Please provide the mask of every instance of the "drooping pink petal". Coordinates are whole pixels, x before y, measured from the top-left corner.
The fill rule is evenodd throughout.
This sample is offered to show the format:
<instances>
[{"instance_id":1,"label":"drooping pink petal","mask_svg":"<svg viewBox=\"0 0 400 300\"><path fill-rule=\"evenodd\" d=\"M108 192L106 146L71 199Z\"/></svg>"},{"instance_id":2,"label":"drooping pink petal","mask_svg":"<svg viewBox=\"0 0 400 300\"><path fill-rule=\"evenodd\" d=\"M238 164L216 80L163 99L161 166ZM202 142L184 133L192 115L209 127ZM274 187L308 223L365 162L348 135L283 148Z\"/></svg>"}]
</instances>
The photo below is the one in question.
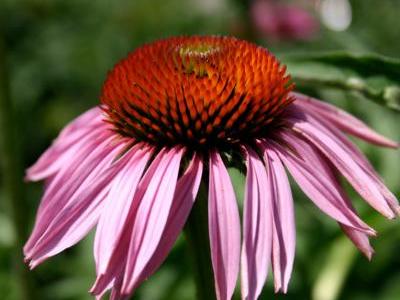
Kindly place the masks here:
<instances>
[{"instance_id":1,"label":"drooping pink petal","mask_svg":"<svg viewBox=\"0 0 400 300\"><path fill-rule=\"evenodd\" d=\"M28 169L26 176L27 180L35 181L44 179L56 173L60 168L69 163L79 149L84 145L94 140L93 138L106 129L108 125L102 121L102 117L101 110L97 107L90 110L79 117L66 126L55 141L53 143L42 155L35 164Z\"/></svg>"},{"instance_id":2,"label":"drooping pink petal","mask_svg":"<svg viewBox=\"0 0 400 300\"><path fill-rule=\"evenodd\" d=\"M330 181L332 190L339 196L338 198L345 208L345 211L350 211L357 216L356 212L350 201L341 187L339 182L335 175L334 171L331 166L325 160L314 147L298 137L289 133L283 133L282 136L285 141L291 146L307 165L312 167L318 175L323 177ZM339 224L344 232L363 253L364 253L370 260L374 251L373 250L369 243L369 235L376 235L376 233L373 229L366 225L365 224L367 230L363 229L357 229L356 226L349 226L339 222ZM365 223L356 220L356 224L358 223L362 225Z\"/></svg>"},{"instance_id":3,"label":"drooping pink petal","mask_svg":"<svg viewBox=\"0 0 400 300\"><path fill-rule=\"evenodd\" d=\"M272 209L271 200L268 196L267 184L268 180L265 166L258 156L256 152L250 148L246 148L246 152L247 170L243 217L243 241L241 259L241 273L242 299L253 300L257 299L261 292L264 284L267 277L269 264L271 256L272 238Z\"/></svg>"},{"instance_id":4,"label":"drooping pink petal","mask_svg":"<svg viewBox=\"0 0 400 300\"><path fill-rule=\"evenodd\" d=\"M375 177L371 176L369 171L360 166L350 153L333 138L324 131L305 120L297 120L292 123L294 129L315 145L335 166L347 179L357 191L369 204L386 217L390 218L394 218L398 211L392 209L393 203L388 202L381 190L380 182Z\"/></svg>"},{"instance_id":5,"label":"drooping pink petal","mask_svg":"<svg viewBox=\"0 0 400 300\"><path fill-rule=\"evenodd\" d=\"M77 144L78 148L64 155L60 162L64 164L62 165L57 172L45 178L45 192L40 203L37 214L37 219L42 219L41 215L54 205L62 206L63 204L62 200L66 200L74 191L76 186L80 184L81 180L90 174L91 170L85 164L101 151L105 154L112 150L113 144L126 143L123 140L115 141L110 132L106 131L101 132L93 132L88 135L89 139L82 138L82 143ZM83 169L83 173L79 171ZM103 154L100 154L100 159ZM63 199L59 200L61 196Z\"/></svg>"},{"instance_id":6,"label":"drooping pink petal","mask_svg":"<svg viewBox=\"0 0 400 300\"><path fill-rule=\"evenodd\" d=\"M153 176L142 196L135 216L127 260L122 288L122 294L130 294L147 264L148 264L161 240L168 218L171 209L179 171L181 158L183 153L183 149L171 149L165 156L158 167L157 171Z\"/></svg>"},{"instance_id":7,"label":"drooping pink petal","mask_svg":"<svg viewBox=\"0 0 400 300\"><path fill-rule=\"evenodd\" d=\"M329 121L329 119L320 114L314 113L308 109L303 107L302 105L298 105L298 100L292 106L292 114L295 115L295 120L296 118L310 123L314 126L325 132L341 146L354 156L354 159L358 162L360 166L379 179L379 176L371 165L368 160L365 156L358 148L358 147L347 138L340 129L340 127Z\"/></svg>"},{"instance_id":8,"label":"drooping pink petal","mask_svg":"<svg viewBox=\"0 0 400 300\"><path fill-rule=\"evenodd\" d=\"M116 278L115 283L112 288L110 296L110 300L125 300L129 299L129 296L125 296L121 294L122 282L122 275Z\"/></svg>"},{"instance_id":9,"label":"drooping pink petal","mask_svg":"<svg viewBox=\"0 0 400 300\"><path fill-rule=\"evenodd\" d=\"M48 231L43 234L33 248L25 254L26 261L29 261L29 267L33 269L44 261L53 256L74 245L84 238L88 233L96 224L102 209L102 203L105 197L106 191L102 189L97 195L93 195L93 197L90 201L85 208L80 207L78 213L74 213L72 218L60 225L60 227L55 229L57 231L52 234ZM51 228L57 227L55 224L51 224Z\"/></svg>"},{"instance_id":10,"label":"drooping pink petal","mask_svg":"<svg viewBox=\"0 0 400 300\"><path fill-rule=\"evenodd\" d=\"M160 241L170 211L183 150L175 148L169 150L165 148L161 150L149 167L139 184L123 228L105 271L103 274L98 274L95 285L92 287L91 292L96 295L102 294L117 277L123 275L121 291L121 296L126 296L132 293L133 289L144 269L153 255Z\"/></svg>"},{"instance_id":11,"label":"drooping pink petal","mask_svg":"<svg viewBox=\"0 0 400 300\"><path fill-rule=\"evenodd\" d=\"M69 165L65 165L61 171L56 175L51 180L46 187L45 193L40 203L33 231L29 239L24 248L26 254L41 235L48 229L48 225L54 220L55 216L59 213L83 182L88 180L96 174L92 172L103 158L119 145L114 145L113 138L108 136L108 132L98 136L106 139L102 141L97 140L88 144L83 147L79 151ZM119 144L125 144L122 139ZM112 162L112 156L109 161Z\"/></svg>"},{"instance_id":12,"label":"drooping pink petal","mask_svg":"<svg viewBox=\"0 0 400 300\"><path fill-rule=\"evenodd\" d=\"M193 158L186 171L178 181L177 184L171 209L166 226L164 230L163 237L160 242L157 249L142 275L143 279L147 278L156 271L167 256L173 246L184 226L192 208L197 195L201 180L203 168L203 164L201 159L197 154Z\"/></svg>"},{"instance_id":13,"label":"drooping pink petal","mask_svg":"<svg viewBox=\"0 0 400 300\"><path fill-rule=\"evenodd\" d=\"M234 191L227 171L219 154L215 151L210 154L209 169L209 202L208 206L209 224L209 231L212 263L214 272L215 286L218 300L222 300L231 299L232 295L234 291L239 270L240 258L240 222L238 209Z\"/></svg>"},{"instance_id":14,"label":"drooping pink petal","mask_svg":"<svg viewBox=\"0 0 400 300\"><path fill-rule=\"evenodd\" d=\"M150 276L158 269L169 253L183 228L189 215L197 194L202 175L203 165L201 158L196 154L191 161L186 171L178 181L176 187L173 202L163 234L159 244L148 264L142 273L138 281L137 285ZM120 286L118 289L114 283L112 294L121 296ZM115 298L119 300L123 298Z\"/></svg>"},{"instance_id":15,"label":"drooping pink petal","mask_svg":"<svg viewBox=\"0 0 400 300\"><path fill-rule=\"evenodd\" d=\"M131 154L129 153L118 161L113 166L112 164L116 157L125 145L121 144L106 155L103 160L97 161L97 166L77 190L59 211L54 213L54 216L47 225L47 229L39 235L39 237L32 247L25 249L26 258L32 262L30 264L32 268L47 258L56 254L73 245L85 236L93 227L96 224L102 210L103 202L110 188L110 183L114 177L119 171Z\"/></svg>"},{"instance_id":16,"label":"drooping pink petal","mask_svg":"<svg viewBox=\"0 0 400 300\"><path fill-rule=\"evenodd\" d=\"M297 155L290 150L283 147L277 143L274 143L273 146L299 186L310 199L325 213L337 221L360 231L371 235L375 235L375 231L366 224L358 217L350 206L339 184L336 183L336 179L332 176L329 165L324 160L321 154L315 149L293 134L281 134L285 141L296 151Z\"/></svg>"},{"instance_id":17,"label":"drooping pink petal","mask_svg":"<svg viewBox=\"0 0 400 300\"><path fill-rule=\"evenodd\" d=\"M353 228L342 224L340 224L341 227L343 231L347 236L364 255L370 260L371 260L374 253L374 251L372 247L369 242L369 238L368 235Z\"/></svg>"},{"instance_id":18,"label":"drooping pink petal","mask_svg":"<svg viewBox=\"0 0 400 300\"><path fill-rule=\"evenodd\" d=\"M362 152L339 130L331 124L330 124L324 119L318 116L308 115L306 114L307 121L324 132L332 138L336 142L346 151L351 155L354 160L375 182L384 198L395 214L400 214L400 207L398 202L396 198L392 192L387 188L382 179L377 173Z\"/></svg>"},{"instance_id":19,"label":"drooping pink petal","mask_svg":"<svg viewBox=\"0 0 400 300\"><path fill-rule=\"evenodd\" d=\"M45 179L56 174L59 170L70 162L79 152L82 148L96 141L96 137L104 130L98 129L94 129L93 131L89 132L84 136L80 135L76 137L76 134L72 134L76 140L68 139L64 139L49 148L39 159L32 167L27 170L26 175L26 179L32 181L36 181Z\"/></svg>"},{"instance_id":20,"label":"drooping pink petal","mask_svg":"<svg viewBox=\"0 0 400 300\"><path fill-rule=\"evenodd\" d=\"M340 226L343 231L347 236L353 243L368 259L369 260L371 260L374 253L374 250L370 244L369 239L369 235L364 232L357 230L352 227L347 226L341 223L339 223ZM345 198L345 199L351 209L357 214L357 213L350 200L346 197ZM336 177L335 179L337 184L339 185L338 179ZM333 169L332 172L333 174Z\"/></svg>"},{"instance_id":21,"label":"drooping pink petal","mask_svg":"<svg viewBox=\"0 0 400 300\"><path fill-rule=\"evenodd\" d=\"M69 135L74 132L81 131L88 128L92 127L93 125L97 126L103 123L104 115L103 116L102 109L98 106L95 107L90 109L79 116L73 120L63 128L59 135L57 139L65 137Z\"/></svg>"},{"instance_id":22,"label":"drooping pink petal","mask_svg":"<svg viewBox=\"0 0 400 300\"><path fill-rule=\"evenodd\" d=\"M282 164L276 152L268 147L263 146L262 149L264 152L264 160L267 167L268 184L267 188L273 207L273 224L272 247L272 263L274 278L275 292L281 291L286 293L289 280L290 280L294 260L296 239L293 201L290 187L286 173Z\"/></svg>"},{"instance_id":23,"label":"drooping pink petal","mask_svg":"<svg viewBox=\"0 0 400 300\"><path fill-rule=\"evenodd\" d=\"M297 93L292 92L296 99L296 104L302 107L310 113L319 116L323 118L337 127L346 132L370 143L386 147L395 148L399 148L399 143L391 140L378 133L369 127L363 122L350 114L328 103Z\"/></svg>"},{"instance_id":24,"label":"drooping pink petal","mask_svg":"<svg viewBox=\"0 0 400 300\"><path fill-rule=\"evenodd\" d=\"M97 274L104 272L122 229L125 222L139 182L152 153L152 149L147 147L141 147L139 144L134 150L132 157L126 163L116 176L111 185L111 187L103 206L103 210L96 229L96 233L94 245L94 253L96 264Z\"/></svg>"}]
</instances>

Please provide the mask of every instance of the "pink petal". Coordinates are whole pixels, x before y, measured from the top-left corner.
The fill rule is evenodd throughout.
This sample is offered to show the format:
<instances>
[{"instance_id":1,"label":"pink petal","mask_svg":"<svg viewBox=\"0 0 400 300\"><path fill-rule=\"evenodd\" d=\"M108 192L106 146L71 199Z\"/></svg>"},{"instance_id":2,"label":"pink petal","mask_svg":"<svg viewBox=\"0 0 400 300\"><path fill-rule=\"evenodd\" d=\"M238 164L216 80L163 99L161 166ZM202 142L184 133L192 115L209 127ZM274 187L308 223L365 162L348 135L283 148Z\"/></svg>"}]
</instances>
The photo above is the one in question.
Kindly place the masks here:
<instances>
[{"instance_id":1,"label":"pink petal","mask_svg":"<svg viewBox=\"0 0 400 300\"><path fill-rule=\"evenodd\" d=\"M203 168L203 164L201 158L197 155L195 155L183 176L178 180L171 209L165 229L158 247L143 274L143 279L148 277L155 272L163 262L173 246L184 226L194 203L200 185Z\"/></svg>"},{"instance_id":2,"label":"pink petal","mask_svg":"<svg viewBox=\"0 0 400 300\"><path fill-rule=\"evenodd\" d=\"M110 296L110 300L125 300L129 299L129 296L125 296L121 294L122 282L122 276L119 276L116 280L116 282L113 287Z\"/></svg>"},{"instance_id":3,"label":"pink petal","mask_svg":"<svg viewBox=\"0 0 400 300\"><path fill-rule=\"evenodd\" d=\"M164 230L163 237L160 242L151 259L138 280L137 286L138 285L156 271L165 259L170 251L185 223L195 200L201 179L203 166L202 162L199 156L195 155L185 173L178 181L175 191L172 207ZM121 291L117 289L114 284L112 295L120 295Z\"/></svg>"},{"instance_id":4,"label":"pink petal","mask_svg":"<svg viewBox=\"0 0 400 300\"><path fill-rule=\"evenodd\" d=\"M74 138L64 139L49 148L39 159L37 163L27 170L26 179L32 181L36 181L44 179L54 175L74 158L81 149L86 146L97 141L98 135L104 131L98 128L93 130L89 132L83 136L79 134L78 136L73 134Z\"/></svg>"},{"instance_id":5,"label":"pink petal","mask_svg":"<svg viewBox=\"0 0 400 300\"><path fill-rule=\"evenodd\" d=\"M268 147L263 147L265 164L267 165L267 169L268 183L267 190L273 206L273 228L272 251L272 263L274 278L275 292L281 291L286 293L289 280L290 280L294 260L296 239L295 234L295 223L293 201L290 187L286 173L277 153Z\"/></svg>"},{"instance_id":6,"label":"pink petal","mask_svg":"<svg viewBox=\"0 0 400 300\"><path fill-rule=\"evenodd\" d=\"M47 149L35 164L27 170L27 179L30 180L35 181L44 179L54 174L73 158L77 151L83 146L91 141L108 127L106 123L102 121L100 108L95 108L90 110L76 119L66 126L59 136L53 143L51 147Z\"/></svg>"},{"instance_id":7,"label":"pink petal","mask_svg":"<svg viewBox=\"0 0 400 300\"><path fill-rule=\"evenodd\" d=\"M152 149L138 145L132 151L133 155L126 163L112 182L111 187L104 204L100 219L97 226L94 247L94 257L95 255L97 273L104 273L109 261L111 254L114 250L119 236L124 225L135 193L139 182L152 153Z\"/></svg>"},{"instance_id":8,"label":"pink petal","mask_svg":"<svg viewBox=\"0 0 400 300\"><path fill-rule=\"evenodd\" d=\"M47 230L50 223L66 204L70 198L84 181L89 179L94 176L95 173L91 174L98 164L109 152L115 148L115 146L110 144L113 138L109 138L100 143L100 141L89 143L82 148L71 163L63 167L63 170L54 177L48 185L39 207L33 232L24 248L25 254L32 247L39 237ZM116 155L115 152L113 157L109 158L111 163ZM100 137L105 137L104 135L100 135Z\"/></svg>"},{"instance_id":9,"label":"pink petal","mask_svg":"<svg viewBox=\"0 0 400 300\"><path fill-rule=\"evenodd\" d=\"M398 148L400 144L387 138L376 132L360 120L346 112L328 103L297 93L291 93L297 98L295 103L302 107L310 113L322 117L333 125L346 132L370 143L386 147Z\"/></svg>"},{"instance_id":10,"label":"pink petal","mask_svg":"<svg viewBox=\"0 0 400 300\"><path fill-rule=\"evenodd\" d=\"M177 184L171 209L161 240L151 259L138 280L138 284L139 284L155 272L160 266L167 256L174 244L183 228L189 215L197 194L202 175L203 165L201 158L195 154L186 171L178 181ZM114 284L112 295L121 297L121 291ZM114 299L124 299L118 297Z\"/></svg>"},{"instance_id":11,"label":"pink petal","mask_svg":"<svg viewBox=\"0 0 400 300\"><path fill-rule=\"evenodd\" d=\"M217 299L220 300L231 299L232 295L234 291L239 270L240 256L240 222L238 209L233 188L227 171L220 156L217 152L210 153L209 170L209 204L208 208L209 220L209 230L212 265L213 265Z\"/></svg>"},{"instance_id":12,"label":"pink petal","mask_svg":"<svg viewBox=\"0 0 400 300\"><path fill-rule=\"evenodd\" d=\"M59 211L52 212L54 216L50 219L45 230L39 234L36 242L30 247L25 247L25 254L27 259L32 261L30 264L33 268L47 258L56 254L73 245L85 236L92 227L96 224L101 212L103 201L108 193L111 180L119 170L126 160L121 158L112 168L108 168L125 145L121 144L103 158L103 160L94 161L98 165L77 190ZM45 213L42 218L46 217Z\"/></svg>"},{"instance_id":13,"label":"pink petal","mask_svg":"<svg viewBox=\"0 0 400 300\"><path fill-rule=\"evenodd\" d=\"M353 228L342 224L340 224L341 227L343 231L351 240L356 246L368 259L369 260L371 260L374 253L374 251L369 242L369 238L368 235Z\"/></svg>"},{"instance_id":14,"label":"pink petal","mask_svg":"<svg viewBox=\"0 0 400 300\"><path fill-rule=\"evenodd\" d=\"M61 197L65 200L74 192L82 180L88 176L95 165L92 165L92 168L88 168L87 163L93 160L96 154L100 158L109 152L114 148L114 139L110 132L106 131L101 132L97 132L87 140L83 138L84 144L73 145L79 147L76 151L71 151L60 160L63 164L60 168L57 173L46 178L45 183L45 192L39 206L37 215L39 219L43 213L54 205L62 205ZM116 144L124 143L124 141L120 140Z\"/></svg>"},{"instance_id":15,"label":"pink petal","mask_svg":"<svg viewBox=\"0 0 400 300\"><path fill-rule=\"evenodd\" d=\"M272 209L271 200L268 196L267 184L268 180L265 167L255 151L248 147L246 153L247 166L246 189L244 202L243 223L243 239L241 263L242 298L248 300L257 299L261 292L266 279L271 255L272 237Z\"/></svg>"},{"instance_id":16,"label":"pink petal","mask_svg":"<svg viewBox=\"0 0 400 300\"><path fill-rule=\"evenodd\" d=\"M123 294L130 294L137 283L141 273L149 262L158 246L165 228L172 205L183 149L173 149L166 153L148 184L145 191L143 190L141 199L136 214L132 232L124 278L122 288Z\"/></svg>"},{"instance_id":17,"label":"pink petal","mask_svg":"<svg viewBox=\"0 0 400 300\"><path fill-rule=\"evenodd\" d=\"M165 149L161 150L150 166L141 180L133 200L123 229L119 237L104 274L98 274L97 281L90 291L96 295L102 294L108 287L110 283L116 278L123 275L123 282L121 290L121 295L126 296L131 294L144 269L153 255L161 239L166 223L170 211L183 150L174 148L170 150Z\"/></svg>"},{"instance_id":18,"label":"pink petal","mask_svg":"<svg viewBox=\"0 0 400 300\"><path fill-rule=\"evenodd\" d=\"M366 170L359 165L349 152L327 133L308 122L299 120L293 123L293 128L314 144L321 152L325 154L328 158L335 166L347 179L364 199L374 208L388 218L394 218L397 211L394 212L387 201L383 193L382 195L380 183L377 179L370 175L368 170Z\"/></svg>"},{"instance_id":19,"label":"pink petal","mask_svg":"<svg viewBox=\"0 0 400 300\"><path fill-rule=\"evenodd\" d=\"M400 207L398 202L396 198L385 185L381 177L377 173L367 159L357 147L344 135L336 128L332 125L328 123L323 119L317 116L312 116L308 115L307 120L315 126L326 133L334 140L344 149L351 154L353 158L357 163L376 183L380 191L388 204L391 208L396 214L400 214Z\"/></svg>"},{"instance_id":20,"label":"pink petal","mask_svg":"<svg viewBox=\"0 0 400 300\"><path fill-rule=\"evenodd\" d=\"M64 127L64 128L60 133L58 138L62 138L67 136L74 132L81 131L82 129L90 127L99 125L103 123L104 116L100 107L96 106L96 107L90 109L79 116L72 121Z\"/></svg>"},{"instance_id":21,"label":"pink petal","mask_svg":"<svg viewBox=\"0 0 400 300\"><path fill-rule=\"evenodd\" d=\"M371 260L374 253L374 249L372 247L369 242L369 237L366 233L362 232L359 231L351 227L349 227L343 224L339 223L340 226L343 231L347 236L353 243L368 259L369 260ZM350 208L356 213L355 209L348 198L345 198ZM336 177L336 183L339 185L338 179ZM332 172L333 174L333 169Z\"/></svg>"},{"instance_id":22,"label":"pink petal","mask_svg":"<svg viewBox=\"0 0 400 300\"><path fill-rule=\"evenodd\" d=\"M346 211L350 211L357 216L356 212L350 201L346 196L331 167L319 153L310 145L298 137L288 133L283 133L282 136L292 148L294 148L296 152L304 161L304 163L312 167L318 175L327 178L333 186L331 191L336 191ZM363 253L364 253L370 260L374 251L370 245L368 235L376 235L375 231L371 228L365 225L368 230L366 231L355 226L349 226L338 222L344 232ZM361 224L365 224L362 221ZM356 223L360 221L356 221Z\"/></svg>"},{"instance_id":23,"label":"pink petal","mask_svg":"<svg viewBox=\"0 0 400 300\"><path fill-rule=\"evenodd\" d=\"M105 192L103 189L98 195L91 199L90 203L85 202L85 208L80 207L75 209L78 212L73 212L70 218L58 227L56 222L60 222L60 219L51 224L51 228L55 230L55 232L46 231L31 250L25 254L26 259L29 263L30 268L33 269L44 261L53 256L74 245L87 235L90 230L95 226L102 210L102 203L105 197Z\"/></svg>"},{"instance_id":24,"label":"pink petal","mask_svg":"<svg viewBox=\"0 0 400 300\"><path fill-rule=\"evenodd\" d=\"M312 147L292 134L281 134L285 141L297 152L298 156L289 150L275 143L274 148L278 153L280 157L300 187L309 198L325 213L337 221L355 229L371 235L375 235L375 231L363 222L354 212L346 198L344 193L331 172L330 167L324 160L324 157Z\"/></svg>"}]
</instances>

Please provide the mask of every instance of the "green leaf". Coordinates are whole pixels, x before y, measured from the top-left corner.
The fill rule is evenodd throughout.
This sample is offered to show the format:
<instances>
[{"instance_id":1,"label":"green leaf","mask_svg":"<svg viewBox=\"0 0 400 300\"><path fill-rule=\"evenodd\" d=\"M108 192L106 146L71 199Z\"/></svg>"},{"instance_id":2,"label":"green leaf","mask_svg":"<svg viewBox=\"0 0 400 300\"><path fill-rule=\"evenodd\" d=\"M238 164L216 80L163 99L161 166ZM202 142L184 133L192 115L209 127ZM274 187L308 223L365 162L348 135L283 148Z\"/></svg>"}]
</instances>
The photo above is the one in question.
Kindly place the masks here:
<instances>
[{"instance_id":1,"label":"green leaf","mask_svg":"<svg viewBox=\"0 0 400 300\"><path fill-rule=\"evenodd\" d=\"M335 88L354 93L362 97L395 110L400 111L400 59L391 58L374 54L355 54L344 52L330 52L318 54L300 54L284 56L282 60L286 64L294 82L299 86L324 87Z\"/></svg>"}]
</instances>

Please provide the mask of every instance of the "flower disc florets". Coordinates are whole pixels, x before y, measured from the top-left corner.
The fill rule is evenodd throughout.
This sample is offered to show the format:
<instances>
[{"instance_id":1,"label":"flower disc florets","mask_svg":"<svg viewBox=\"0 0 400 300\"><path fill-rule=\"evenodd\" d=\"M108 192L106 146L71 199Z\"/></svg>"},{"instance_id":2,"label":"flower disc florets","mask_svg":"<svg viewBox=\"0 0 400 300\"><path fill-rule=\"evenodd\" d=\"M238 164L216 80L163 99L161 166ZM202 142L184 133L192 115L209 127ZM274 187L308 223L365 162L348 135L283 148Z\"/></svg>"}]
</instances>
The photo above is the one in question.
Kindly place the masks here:
<instances>
[{"instance_id":1,"label":"flower disc florets","mask_svg":"<svg viewBox=\"0 0 400 300\"><path fill-rule=\"evenodd\" d=\"M138 141L144 141L156 146L183 145L190 147L222 147L265 136L271 125L276 124L279 115L292 100L289 96L291 89L290 76L286 75L286 68L267 50L247 42L225 37L179 37L162 40L145 46L130 53L127 58L118 63L109 74L104 84L101 99L110 122L114 125L117 132L124 136L132 137Z\"/></svg>"}]
</instances>

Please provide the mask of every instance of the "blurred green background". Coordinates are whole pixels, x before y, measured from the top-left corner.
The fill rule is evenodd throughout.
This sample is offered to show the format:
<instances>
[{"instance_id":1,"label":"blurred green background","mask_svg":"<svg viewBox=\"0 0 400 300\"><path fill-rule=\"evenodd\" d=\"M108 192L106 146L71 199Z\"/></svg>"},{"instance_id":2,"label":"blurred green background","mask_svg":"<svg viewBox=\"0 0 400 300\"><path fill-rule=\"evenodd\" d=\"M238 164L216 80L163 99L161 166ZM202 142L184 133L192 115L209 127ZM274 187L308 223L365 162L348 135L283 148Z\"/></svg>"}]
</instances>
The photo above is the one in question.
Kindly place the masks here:
<instances>
[{"instance_id":1,"label":"blurred green background","mask_svg":"<svg viewBox=\"0 0 400 300\"><path fill-rule=\"evenodd\" d=\"M352 22L347 30L339 32L330 29L321 22L321 15L316 8L319 1L285 1L301 5L316 19L317 31L305 40L269 36L258 29L250 13L253 2L242 0L70 0L0 0L1 71L4 75L2 85L9 88L8 97L14 110L13 127L17 136L15 152L23 168L30 166L48 146L67 122L90 107L96 105L103 80L115 63L141 44L173 35L190 34L228 34L253 41L268 48L284 61L287 54L340 50L377 53L398 58L400 54L400 0L351 0ZM297 230L297 252L292 279L287 295L274 295L270 276L261 299L306 299L323 300L346 299L361 300L376 299L391 300L400 299L400 222L386 220L366 205L354 191L348 189L363 218L379 231L379 237L372 242L377 254L370 263L344 238L337 224L325 216L293 185L296 206ZM91 298L87 292L95 278L92 254L92 235L76 246L46 262L30 273L35 293L30 299L78 300ZM35 212L43 190L42 184L25 184L19 186L18 212L22 229L14 228L12 216L13 207L7 201L7 194L3 185L0 190L0 299L22 299L21 288L14 268L23 262L14 259L17 245L26 238L33 224ZM190 255L185 245L185 239L181 238L168 259L157 273L141 286L133 298L151 300L194 299L194 286ZM380 132L396 140L400 140L400 114L340 90L298 85L298 89L333 102L358 116ZM382 175L390 189L400 196L400 151L380 149L362 143L358 143ZM242 177L234 172L234 180L239 196L243 193ZM5 183L8 175L3 172L1 178Z\"/></svg>"}]
</instances>

